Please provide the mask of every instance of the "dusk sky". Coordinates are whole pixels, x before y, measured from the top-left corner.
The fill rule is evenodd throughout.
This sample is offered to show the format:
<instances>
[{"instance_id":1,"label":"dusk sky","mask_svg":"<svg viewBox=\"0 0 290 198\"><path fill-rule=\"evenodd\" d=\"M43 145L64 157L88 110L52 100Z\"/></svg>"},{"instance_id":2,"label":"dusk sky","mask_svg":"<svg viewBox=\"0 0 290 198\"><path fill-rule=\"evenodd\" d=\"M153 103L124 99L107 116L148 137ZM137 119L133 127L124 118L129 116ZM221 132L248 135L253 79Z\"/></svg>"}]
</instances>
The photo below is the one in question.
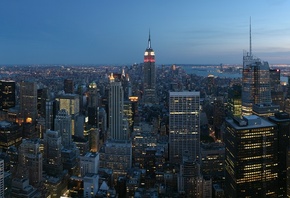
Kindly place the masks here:
<instances>
[{"instance_id":1,"label":"dusk sky","mask_svg":"<svg viewBox=\"0 0 290 198\"><path fill-rule=\"evenodd\" d=\"M199 64L242 64L243 50L249 50L249 22L251 16L252 26L252 47L254 55L272 64L290 63L290 0L257 0L253 1L247 0L240 1L226 0L184 0L180 1L150 0L145 1L133 0L88 0L82 1L76 0L0 0L0 64L118 64L122 65L142 62L144 52L147 46L148 32L151 31L151 43L156 55L156 65L177 63Z\"/></svg>"}]
</instances>

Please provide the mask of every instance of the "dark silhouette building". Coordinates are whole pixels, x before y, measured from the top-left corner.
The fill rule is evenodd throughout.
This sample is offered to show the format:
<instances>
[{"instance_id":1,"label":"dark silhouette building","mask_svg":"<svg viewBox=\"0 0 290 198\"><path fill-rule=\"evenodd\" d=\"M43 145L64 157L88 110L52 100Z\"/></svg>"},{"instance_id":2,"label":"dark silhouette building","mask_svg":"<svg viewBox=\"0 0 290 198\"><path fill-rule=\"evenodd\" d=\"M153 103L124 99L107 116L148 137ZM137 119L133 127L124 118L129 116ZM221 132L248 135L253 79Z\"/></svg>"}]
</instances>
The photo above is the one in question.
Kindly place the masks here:
<instances>
[{"instance_id":1,"label":"dark silhouette building","mask_svg":"<svg viewBox=\"0 0 290 198\"><path fill-rule=\"evenodd\" d=\"M0 108L3 109L7 109L15 106L15 99L16 101L15 94L15 81L10 81L0 80Z\"/></svg>"}]
</instances>

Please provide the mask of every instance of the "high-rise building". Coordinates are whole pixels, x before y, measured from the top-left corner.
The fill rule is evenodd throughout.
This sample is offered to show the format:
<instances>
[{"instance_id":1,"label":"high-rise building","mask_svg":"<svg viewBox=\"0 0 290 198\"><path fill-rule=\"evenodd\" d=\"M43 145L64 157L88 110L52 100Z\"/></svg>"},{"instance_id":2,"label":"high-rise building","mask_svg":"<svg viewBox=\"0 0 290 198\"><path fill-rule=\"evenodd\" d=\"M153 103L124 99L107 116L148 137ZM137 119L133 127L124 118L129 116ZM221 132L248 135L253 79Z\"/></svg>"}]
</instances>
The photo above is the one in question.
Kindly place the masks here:
<instances>
[{"instance_id":1,"label":"high-rise building","mask_svg":"<svg viewBox=\"0 0 290 198\"><path fill-rule=\"evenodd\" d=\"M225 195L230 198L241 197L277 197L278 193L278 178L277 137L277 125L261 117L254 115L246 116L240 118L227 118L225 122Z\"/></svg>"},{"instance_id":2,"label":"high-rise building","mask_svg":"<svg viewBox=\"0 0 290 198\"><path fill-rule=\"evenodd\" d=\"M241 96L242 86L239 84L235 84L229 89L228 94L228 116L238 116L238 117L242 115L242 94Z\"/></svg>"},{"instance_id":3,"label":"high-rise building","mask_svg":"<svg viewBox=\"0 0 290 198\"><path fill-rule=\"evenodd\" d=\"M98 127L98 114L99 98L97 84L95 82L91 82L93 83L90 83L88 93L88 124L89 124L95 127Z\"/></svg>"},{"instance_id":4,"label":"high-rise building","mask_svg":"<svg viewBox=\"0 0 290 198\"><path fill-rule=\"evenodd\" d=\"M148 46L144 54L143 76L143 87L144 91L143 100L145 104L151 103L152 104L156 103L156 77L155 58L155 54L152 48L151 49L151 44L150 31L149 33Z\"/></svg>"},{"instance_id":5,"label":"high-rise building","mask_svg":"<svg viewBox=\"0 0 290 198\"><path fill-rule=\"evenodd\" d=\"M242 87L242 115L250 115L253 113L257 115L264 116L272 115L279 110L279 106L275 105L272 105L271 91L270 78L270 70L268 62L262 61L258 58L256 58L252 55L251 36L251 25L250 28L250 52L244 52L243 58Z\"/></svg>"},{"instance_id":6,"label":"high-rise building","mask_svg":"<svg viewBox=\"0 0 290 198\"><path fill-rule=\"evenodd\" d=\"M289 157L288 156L288 152L290 144L289 145L290 125L290 118L288 113L282 112L278 112L280 113L275 113L275 116L273 116L269 117L269 120L277 125L278 129L278 142L277 146L278 150L278 187L279 185L278 197L287 197L287 170L289 166L287 163Z\"/></svg>"},{"instance_id":7,"label":"high-rise building","mask_svg":"<svg viewBox=\"0 0 290 198\"><path fill-rule=\"evenodd\" d=\"M190 158L194 161L199 159L200 143L200 92L170 92L169 95L169 160L172 162L181 163L182 157L184 152L188 152Z\"/></svg>"},{"instance_id":8,"label":"high-rise building","mask_svg":"<svg viewBox=\"0 0 290 198\"><path fill-rule=\"evenodd\" d=\"M124 118L124 103L123 90L122 86L120 82L115 81L115 79L112 74L110 77L109 103L109 139L118 140L128 140L128 135L127 130L128 132L128 127L126 127L126 121Z\"/></svg>"},{"instance_id":9,"label":"high-rise building","mask_svg":"<svg viewBox=\"0 0 290 198\"><path fill-rule=\"evenodd\" d=\"M0 121L0 148L4 151L8 150L9 147L14 146L18 147L21 143L22 137L22 132L20 127L17 123L4 120Z\"/></svg>"},{"instance_id":10,"label":"high-rise building","mask_svg":"<svg viewBox=\"0 0 290 198\"><path fill-rule=\"evenodd\" d=\"M219 143L215 142L213 143L209 143L207 144L203 143L201 144L200 161L201 174L206 177L212 178L213 183L219 183L224 182L224 171L225 151L225 147L223 143Z\"/></svg>"},{"instance_id":11,"label":"high-rise building","mask_svg":"<svg viewBox=\"0 0 290 198\"><path fill-rule=\"evenodd\" d=\"M28 81L23 81L21 82L20 83L20 110L22 117L26 123L33 123L36 121L37 115L37 87L36 82Z\"/></svg>"},{"instance_id":12,"label":"high-rise building","mask_svg":"<svg viewBox=\"0 0 290 198\"><path fill-rule=\"evenodd\" d=\"M269 72L270 78L270 82L271 90L274 91L280 89L280 73L281 73L280 69L270 69Z\"/></svg>"},{"instance_id":13,"label":"high-rise building","mask_svg":"<svg viewBox=\"0 0 290 198\"><path fill-rule=\"evenodd\" d=\"M72 79L65 79L64 82L64 92L67 94L73 94L74 92L74 83Z\"/></svg>"},{"instance_id":14,"label":"high-rise building","mask_svg":"<svg viewBox=\"0 0 290 198\"><path fill-rule=\"evenodd\" d=\"M2 159L0 159L0 197L4 197L4 160Z\"/></svg>"},{"instance_id":15,"label":"high-rise building","mask_svg":"<svg viewBox=\"0 0 290 198\"><path fill-rule=\"evenodd\" d=\"M225 117L225 108L224 104L223 99L222 97L217 97L213 102L213 125L215 133L215 137L220 140L222 139L221 128L222 125L224 121Z\"/></svg>"},{"instance_id":16,"label":"high-rise building","mask_svg":"<svg viewBox=\"0 0 290 198\"><path fill-rule=\"evenodd\" d=\"M47 174L53 176L57 176L62 172L63 168L61 158L61 150L62 148L60 132L56 131L47 130L44 134L44 172L45 170Z\"/></svg>"},{"instance_id":17,"label":"high-rise building","mask_svg":"<svg viewBox=\"0 0 290 198\"><path fill-rule=\"evenodd\" d=\"M65 109L71 117L71 131L72 135L75 135L76 121L76 119L79 114L79 96L76 94L63 94L56 98L56 99L59 103L59 109ZM54 130L56 130L55 128Z\"/></svg>"},{"instance_id":18,"label":"high-rise building","mask_svg":"<svg viewBox=\"0 0 290 198\"><path fill-rule=\"evenodd\" d=\"M16 97L15 96L15 81L12 81L0 80L0 108L3 109L7 109L15 106Z\"/></svg>"},{"instance_id":19,"label":"high-rise building","mask_svg":"<svg viewBox=\"0 0 290 198\"><path fill-rule=\"evenodd\" d=\"M85 176L87 173L91 173L96 174L98 173L99 165L99 153L95 153L89 152L84 155L85 156L80 156L80 170L81 176Z\"/></svg>"},{"instance_id":20,"label":"high-rise building","mask_svg":"<svg viewBox=\"0 0 290 198\"><path fill-rule=\"evenodd\" d=\"M207 81L207 90L206 90L208 95L214 94L215 84L215 76L211 74L209 76L208 74Z\"/></svg>"},{"instance_id":21,"label":"high-rise building","mask_svg":"<svg viewBox=\"0 0 290 198\"><path fill-rule=\"evenodd\" d=\"M271 91L272 103L278 105L279 105L280 109L283 110L284 106L285 99L284 92L281 85L280 78L280 73L281 73L280 69L270 69L270 79Z\"/></svg>"},{"instance_id":22,"label":"high-rise building","mask_svg":"<svg viewBox=\"0 0 290 198\"><path fill-rule=\"evenodd\" d=\"M66 149L70 149L72 145L72 130L71 121L71 117L65 109L61 109L56 116L54 123L54 129L60 133L61 139L61 143Z\"/></svg>"},{"instance_id":23,"label":"high-rise building","mask_svg":"<svg viewBox=\"0 0 290 198\"><path fill-rule=\"evenodd\" d=\"M201 197L202 191L201 187L202 183L202 179L200 176L200 167L198 163L197 162L190 159L184 157L183 161L180 165L180 172L178 178L178 192L183 195L187 197Z\"/></svg>"},{"instance_id":24,"label":"high-rise building","mask_svg":"<svg viewBox=\"0 0 290 198\"><path fill-rule=\"evenodd\" d=\"M100 168L107 168L112 169L113 173L113 177L116 182L119 176L125 176L132 165L132 144L130 141L120 140L109 140L111 141L106 141L105 143L100 150Z\"/></svg>"},{"instance_id":25,"label":"high-rise building","mask_svg":"<svg viewBox=\"0 0 290 198\"><path fill-rule=\"evenodd\" d=\"M23 139L22 142L19 147L19 163L18 176L21 176L25 178L28 178L31 185L35 187L38 187L42 180L43 161L43 157L41 152L40 151L40 144L39 139Z\"/></svg>"}]
</instances>

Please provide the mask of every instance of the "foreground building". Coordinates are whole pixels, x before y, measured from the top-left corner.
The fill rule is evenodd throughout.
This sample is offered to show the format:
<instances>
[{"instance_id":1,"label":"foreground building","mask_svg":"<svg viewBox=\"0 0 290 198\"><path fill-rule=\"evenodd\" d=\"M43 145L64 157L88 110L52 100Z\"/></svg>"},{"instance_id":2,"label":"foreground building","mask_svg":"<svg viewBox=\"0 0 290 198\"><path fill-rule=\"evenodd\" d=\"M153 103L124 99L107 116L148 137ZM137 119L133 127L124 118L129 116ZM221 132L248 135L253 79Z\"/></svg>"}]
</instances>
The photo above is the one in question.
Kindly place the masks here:
<instances>
[{"instance_id":1,"label":"foreground building","mask_svg":"<svg viewBox=\"0 0 290 198\"><path fill-rule=\"evenodd\" d=\"M245 116L242 118L226 119L225 124L225 195L232 198L241 197L277 197L278 193L278 178L277 137L277 125L255 115Z\"/></svg>"}]
</instances>

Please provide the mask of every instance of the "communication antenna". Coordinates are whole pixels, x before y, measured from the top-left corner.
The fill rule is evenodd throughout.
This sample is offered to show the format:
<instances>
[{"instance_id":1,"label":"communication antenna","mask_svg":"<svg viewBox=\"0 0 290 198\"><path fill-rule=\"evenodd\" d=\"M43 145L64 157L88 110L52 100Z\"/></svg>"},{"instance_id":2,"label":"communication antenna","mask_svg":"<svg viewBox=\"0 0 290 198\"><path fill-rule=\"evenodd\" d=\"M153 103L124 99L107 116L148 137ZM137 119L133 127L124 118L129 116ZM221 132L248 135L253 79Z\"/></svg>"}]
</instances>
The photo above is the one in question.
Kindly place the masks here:
<instances>
[{"instance_id":1,"label":"communication antenna","mask_svg":"<svg viewBox=\"0 0 290 198\"><path fill-rule=\"evenodd\" d=\"M249 37L250 35L250 42L249 40L250 44L250 46L249 53L250 51L250 56L252 56L252 45L251 32L251 16L250 19L250 30L249 35L250 33Z\"/></svg>"}]
</instances>

